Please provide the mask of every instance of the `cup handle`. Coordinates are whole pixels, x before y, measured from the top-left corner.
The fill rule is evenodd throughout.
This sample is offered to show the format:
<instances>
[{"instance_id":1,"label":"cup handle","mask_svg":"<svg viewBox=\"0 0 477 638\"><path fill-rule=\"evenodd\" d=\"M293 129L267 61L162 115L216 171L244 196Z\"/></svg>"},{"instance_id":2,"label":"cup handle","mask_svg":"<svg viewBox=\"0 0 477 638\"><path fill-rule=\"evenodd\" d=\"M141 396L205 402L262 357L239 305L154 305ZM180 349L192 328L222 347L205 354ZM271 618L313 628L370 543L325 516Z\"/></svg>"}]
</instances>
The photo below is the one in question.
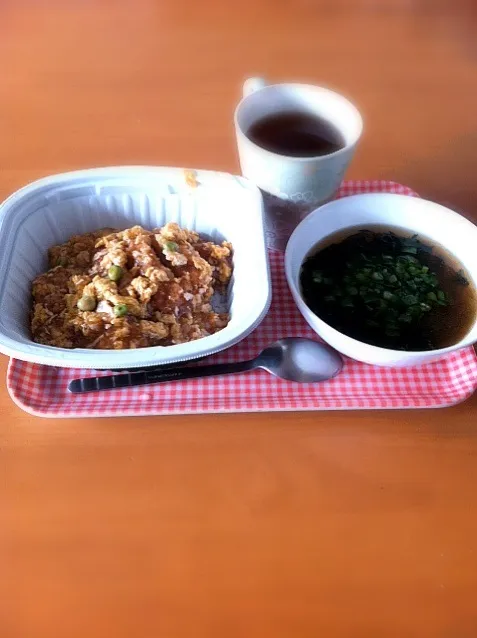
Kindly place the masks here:
<instances>
[{"instance_id":1,"label":"cup handle","mask_svg":"<svg viewBox=\"0 0 477 638\"><path fill-rule=\"evenodd\" d=\"M243 97L246 97L255 92L265 87L266 83L264 79L257 77L251 77L246 80L243 85Z\"/></svg>"}]
</instances>

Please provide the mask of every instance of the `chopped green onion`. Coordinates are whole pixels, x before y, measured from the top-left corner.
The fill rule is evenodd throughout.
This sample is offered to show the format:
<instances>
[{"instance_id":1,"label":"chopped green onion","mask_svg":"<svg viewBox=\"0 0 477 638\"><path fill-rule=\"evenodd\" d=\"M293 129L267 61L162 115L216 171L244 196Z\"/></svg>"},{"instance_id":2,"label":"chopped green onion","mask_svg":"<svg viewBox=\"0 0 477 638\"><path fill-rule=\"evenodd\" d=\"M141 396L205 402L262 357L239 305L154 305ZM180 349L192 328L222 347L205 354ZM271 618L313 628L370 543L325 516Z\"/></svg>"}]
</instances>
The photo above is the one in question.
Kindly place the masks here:
<instances>
[{"instance_id":1,"label":"chopped green onion","mask_svg":"<svg viewBox=\"0 0 477 638\"><path fill-rule=\"evenodd\" d=\"M418 323L434 308L448 305L449 301L444 291L440 289L440 282L435 272L421 263L420 254L432 252L431 248L423 244L416 238L400 238L392 233L383 233L384 254L375 250L372 233L363 231L363 252L343 252L344 259L338 263L329 264L324 260L316 262L316 267L308 270L306 284L310 287L316 301L316 308L320 312L328 307L329 317L336 316L334 327L342 324L345 332L348 324L355 321L368 329L375 329L378 338L378 331L393 339L391 347L396 347L394 337L411 338L415 325L419 332ZM468 283L462 270L457 276L461 283Z\"/></svg>"},{"instance_id":2,"label":"chopped green onion","mask_svg":"<svg viewBox=\"0 0 477 638\"><path fill-rule=\"evenodd\" d=\"M418 298L414 295L405 295L402 299L403 303L408 306L412 306L418 303Z\"/></svg>"}]
</instances>

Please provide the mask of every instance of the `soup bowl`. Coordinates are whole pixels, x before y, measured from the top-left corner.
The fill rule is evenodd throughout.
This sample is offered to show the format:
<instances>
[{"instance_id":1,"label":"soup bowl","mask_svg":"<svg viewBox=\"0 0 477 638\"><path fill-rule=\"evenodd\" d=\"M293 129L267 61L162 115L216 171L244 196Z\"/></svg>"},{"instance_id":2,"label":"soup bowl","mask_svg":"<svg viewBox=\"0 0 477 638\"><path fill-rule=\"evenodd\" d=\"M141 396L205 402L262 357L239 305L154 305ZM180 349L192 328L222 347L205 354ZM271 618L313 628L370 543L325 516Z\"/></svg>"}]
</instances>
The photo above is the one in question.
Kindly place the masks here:
<instances>
[{"instance_id":1,"label":"soup bowl","mask_svg":"<svg viewBox=\"0 0 477 638\"><path fill-rule=\"evenodd\" d=\"M315 245L338 232L346 235L371 226L391 227L411 235L416 234L427 243L438 244L457 259L467 272L473 286L477 283L477 226L459 214L441 205L416 197L383 193L373 193L347 197L325 204L308 215L295 229L288 242L285 255L285 266L287 281L296 304L311 328L325 341L344 355L368 364L386 366L413 366L429 362L477 342L477 314L465 336L453 345L444 348L422 351L404 351L375 346L358 340L340 332L324 321L310 309L304 300L300 284L300 273L303 262Z\"/></svg>"}]
</instances>

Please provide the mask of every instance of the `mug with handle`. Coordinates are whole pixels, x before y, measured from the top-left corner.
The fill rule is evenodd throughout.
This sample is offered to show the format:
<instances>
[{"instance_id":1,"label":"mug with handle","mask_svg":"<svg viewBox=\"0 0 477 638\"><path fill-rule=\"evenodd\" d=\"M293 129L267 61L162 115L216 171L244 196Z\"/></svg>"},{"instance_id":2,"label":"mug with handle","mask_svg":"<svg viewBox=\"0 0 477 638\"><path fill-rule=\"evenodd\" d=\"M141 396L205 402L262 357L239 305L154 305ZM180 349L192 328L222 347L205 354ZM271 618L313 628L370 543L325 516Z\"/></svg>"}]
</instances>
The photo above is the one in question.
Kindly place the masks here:
<instances>
[{"instance_id":1,"label":"mug with handle","mask_svg":"<svg viewBox=\"0 0 477 638\"><path fill-rule=\"evenodd\" d=\"M354 105L341 95L325 88L311 85L291 83L268 85L260 78L250 78L244 83L243 98L236 108L234 120L238 151L242 174L261 189L265 199L266 211L267 237L270 244L281 249L294 228L304 216L333 197L337 190L351 161L363 127L361 115ZM340 133L344 141L343 147L333 153L311 157L295 157L282 155L265 149L251 141L247 135L250 128L256 121L273 114L291 111L311 113L333 125Z\"/></svg>"}]
</instances>

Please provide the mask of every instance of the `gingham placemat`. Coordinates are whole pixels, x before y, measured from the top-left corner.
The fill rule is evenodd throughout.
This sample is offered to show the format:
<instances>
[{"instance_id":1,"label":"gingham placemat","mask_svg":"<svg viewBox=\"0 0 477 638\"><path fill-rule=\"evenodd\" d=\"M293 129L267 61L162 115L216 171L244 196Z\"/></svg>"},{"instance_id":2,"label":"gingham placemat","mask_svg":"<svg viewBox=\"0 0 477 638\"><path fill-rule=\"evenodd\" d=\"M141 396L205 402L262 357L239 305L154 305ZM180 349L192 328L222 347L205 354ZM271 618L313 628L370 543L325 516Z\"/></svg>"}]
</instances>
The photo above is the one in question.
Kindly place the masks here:
<instances>
[{"instance_id":1,"label":"gingham placemat","mask_svg":"<svg viewBox=\"0 0 477 638\"><path fill-rule=\"evenodd\" d=\"M449 406L468 398L477 387L477 358L473 348L469 347L431 364L412 368L379 368L346 359L344 371L332 381L314 384L301 384L280 380L261 370L237 375L199 379L73 396L67 390L68 381L78 377L98 375L94 371L48 367L11 359L7 375L7 386L12 398L19 407L32 414L48 417L84 417L233 412L400 408L428 408ZM289 292L283 268L283 252L270 251L273 294L272 306L263 323L246 339L232 348L209 358L207 362L227 362L251 358L276 339L287 336L316 337L297 309ZM396 183L381 181L344 182L337 197L375 191L416 195L410 189Z\"/></svg>"}]
</instances>

